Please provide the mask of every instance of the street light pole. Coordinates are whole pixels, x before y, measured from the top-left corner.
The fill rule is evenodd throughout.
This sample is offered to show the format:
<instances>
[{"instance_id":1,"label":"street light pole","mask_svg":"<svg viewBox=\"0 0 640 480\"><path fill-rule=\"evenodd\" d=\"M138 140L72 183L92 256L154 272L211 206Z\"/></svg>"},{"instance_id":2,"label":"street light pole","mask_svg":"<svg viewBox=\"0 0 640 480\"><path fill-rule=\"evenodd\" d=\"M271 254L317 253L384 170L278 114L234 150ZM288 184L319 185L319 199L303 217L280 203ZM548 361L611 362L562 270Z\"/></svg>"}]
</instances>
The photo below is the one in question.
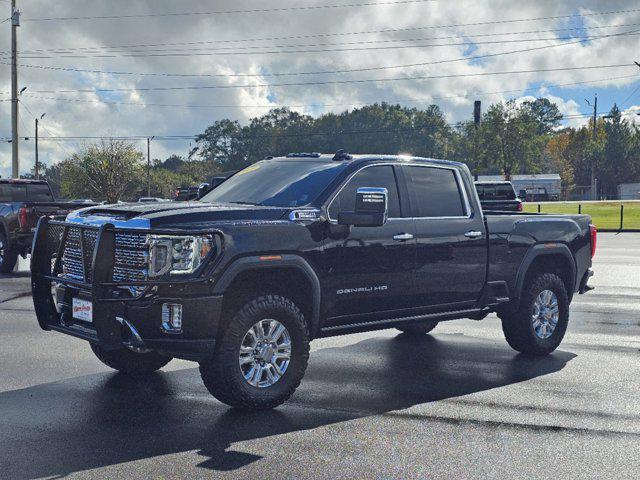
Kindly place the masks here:
<instances>
[{"instance_id":1,"label":"street light pole","mask_svg":"<svg viewBox=\"0 0 640 480\"><path fill-rule=\"evenodd\" d=\"M38 180L39 178L39 160L38 139L38 127L39 119L37 116L35 119L35 179Z\"/></svg>"},{"instance_id":2,"label":"street light pole","mask_svg":"<svg viewBox=\"0 0 640 480\"><path fill-rule=\"evenodd\" d=\"M154 136L147 138L147 196L150 197L151 185L151 166L150 149L150 145L151 141L156 137Z\"/></svg>"},{"instance_id":3,"label":"street light pole","mask_svg":"<svg viewBox=\"0 0 640 480\"><path fill-rule=\"evenodd\" d=\"M17 28L20 24L20 13L16 8L16 0L11 0L11 91L12 113L12 178L19 178L19 144L18 121L18 83L17 60Z\"/></svg>"},{"instance_id":4,"label":"street light pole","mask_svg":"<svg viewBox=\"0 0 640 480\"><path fill-rule=\"evenodd\" d=\"M39 178L39 145L38 141L39 129L38 130L40 120L43 119L46 114L44 113L39 117L35 117L35 179L38 180Z\"/></svg>"}]
</instances>

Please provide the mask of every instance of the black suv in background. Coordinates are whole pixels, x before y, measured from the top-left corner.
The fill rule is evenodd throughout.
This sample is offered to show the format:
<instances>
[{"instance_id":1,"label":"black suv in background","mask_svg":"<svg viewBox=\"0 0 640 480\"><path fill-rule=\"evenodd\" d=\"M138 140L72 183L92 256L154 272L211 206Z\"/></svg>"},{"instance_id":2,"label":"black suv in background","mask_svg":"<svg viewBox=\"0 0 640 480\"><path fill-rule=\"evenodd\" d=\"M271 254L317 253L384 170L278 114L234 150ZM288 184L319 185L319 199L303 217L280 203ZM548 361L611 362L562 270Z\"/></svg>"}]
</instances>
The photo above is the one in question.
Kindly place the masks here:
<instances>
[{"instance_id":1,"label":"black suv in background","mask_svg":"<svg viewBox=\"0 0 640 480\"><path fill-rule=\"evenodd\" d=\"M476 181L475 185L483 210L488 211L522 211L522 202L517 196L512 183L507 181L496 182Z\"/></svg>"},{"instance_id":2,"label":"black suv in background","mask_svg":"<svg viewBox=\"0 0 640 480\"><path fill-rule=\"evenodd\" d=\"M464 164L439 160L375 155L352 156L340 151L336 155L300 154L264 160L238 172L198 201L98 206L71 213L64 222L40 219L31 263L34 306L40 327L84 339L103 363L122 372L140 375L158 370L175 357L197 361L206 387L218 399L232 406L254 409L273 408L289 398L302 380L309 356L309 342L315 338L395 327L409 335L426 335L440 322L461 318L481 319L495 311L500 316L506 340L515 350L533 355L546 355L558 347L566 331L573 294L586 292L597 235L587 215L483 214L469 170Z\"/></svg>"}]
</instances>

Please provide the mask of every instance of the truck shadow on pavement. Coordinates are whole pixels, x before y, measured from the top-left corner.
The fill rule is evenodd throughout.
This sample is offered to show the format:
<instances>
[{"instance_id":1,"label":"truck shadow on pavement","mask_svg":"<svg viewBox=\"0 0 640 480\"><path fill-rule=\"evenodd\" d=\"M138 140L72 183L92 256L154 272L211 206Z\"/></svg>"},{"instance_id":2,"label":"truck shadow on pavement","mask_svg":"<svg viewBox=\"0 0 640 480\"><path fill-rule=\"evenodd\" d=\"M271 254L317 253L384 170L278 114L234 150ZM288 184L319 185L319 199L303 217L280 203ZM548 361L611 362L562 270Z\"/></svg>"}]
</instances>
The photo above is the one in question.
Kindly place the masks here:
<instances>
[{"instance_id":1,"label":"truck shadow on pavement","mask_svg":"<svg viewBox=\"0 0 640 480\"><path fill-rule=\"evenodd\" d=\"M234 451L234 443L306 430L514 384L561 370L576 355L560 351L543 358L529 358L516 354L502 342L457 335L440 335L417 338L399 335L395 337L376 337L348 346L321 349L312 353L306 377L290 402L271 412L247 413L230 409L211 398L201 383L197 369L160 372L144 379L134 379L107 373L84 376L0 394L0 446L0 471L5 478L61 477L72 473L170 454L194 451L203 458L197 467L229 472L266 457ZM265 440L265 448L275 443ZM432 421L425 414L424 422ZM284 455L280 446L278 455Z\"/></svg>"}]
</instances>

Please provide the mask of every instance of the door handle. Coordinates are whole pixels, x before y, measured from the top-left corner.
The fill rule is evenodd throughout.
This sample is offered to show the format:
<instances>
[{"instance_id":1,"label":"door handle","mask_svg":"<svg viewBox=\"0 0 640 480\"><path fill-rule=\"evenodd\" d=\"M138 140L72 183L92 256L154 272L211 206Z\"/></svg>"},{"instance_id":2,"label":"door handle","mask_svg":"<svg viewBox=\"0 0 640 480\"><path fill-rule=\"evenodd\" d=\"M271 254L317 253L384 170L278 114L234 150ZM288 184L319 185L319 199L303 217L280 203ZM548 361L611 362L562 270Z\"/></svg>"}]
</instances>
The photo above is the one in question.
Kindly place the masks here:
<instances>
[{"instance_id":1,"label":"door handle","mask_svg":"<svg viewBox=\"0 0 640 480\"><path fill-rule=\"evenodd\" d=\"M463 234L468 238L475 239L483 236L483 233L480 231L470 231Z\"/></svg>"},{"instance_id":2,"label":"door handle","mask_svg":"<svg viewBox=\"0 0 640 480\"><path fill-rule=\"evenodd\" d=\"M405 241L413 239L414 237L412 234L408 233L402 233L400 234L394 235L393 239L397 241Z\"/></svg>"}]
</instances>

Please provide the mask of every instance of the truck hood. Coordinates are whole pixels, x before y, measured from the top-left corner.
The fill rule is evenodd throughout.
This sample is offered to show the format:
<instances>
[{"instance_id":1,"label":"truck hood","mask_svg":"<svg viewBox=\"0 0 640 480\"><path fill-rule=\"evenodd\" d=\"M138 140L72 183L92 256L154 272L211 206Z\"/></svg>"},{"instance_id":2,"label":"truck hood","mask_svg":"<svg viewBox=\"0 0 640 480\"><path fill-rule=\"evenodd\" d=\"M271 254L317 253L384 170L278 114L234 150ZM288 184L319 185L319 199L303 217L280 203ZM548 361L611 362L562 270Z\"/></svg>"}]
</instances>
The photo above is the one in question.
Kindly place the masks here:
<instances>
[{"instance_id":1,"label":"truck hood","mask_svg":"<svg viewBox=\"0 0 640 480\"><path fill-rule=\"evenodd\" d=\"M92 225L99 225L110 223L117 227L144 228L159 228L191 224L205 224L221 222L255 220L260 221L270 221L282 219L292 210L290 208L233 204L191 202L162 202L164 203L146 204L133 203L129 204L105 205L87 208L71 213L66 219L71 222Z\"/></svg>"}]
</instances>

